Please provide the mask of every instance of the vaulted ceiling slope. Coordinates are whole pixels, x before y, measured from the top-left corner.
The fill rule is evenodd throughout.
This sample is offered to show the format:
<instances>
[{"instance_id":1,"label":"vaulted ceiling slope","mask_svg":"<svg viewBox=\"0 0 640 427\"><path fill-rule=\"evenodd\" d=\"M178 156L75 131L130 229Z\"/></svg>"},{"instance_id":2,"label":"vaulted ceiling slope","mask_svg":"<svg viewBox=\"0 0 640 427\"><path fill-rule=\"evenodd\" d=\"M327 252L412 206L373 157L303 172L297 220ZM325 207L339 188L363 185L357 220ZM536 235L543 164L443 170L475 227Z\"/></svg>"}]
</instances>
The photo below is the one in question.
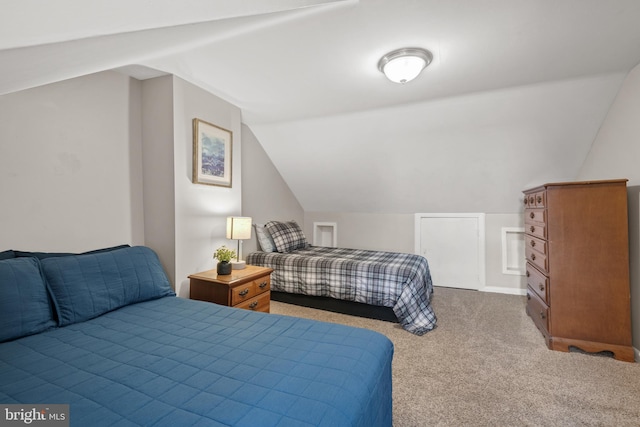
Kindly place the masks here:
<instances>
[{"instance_id":1,"label":"vaulted ceiling slope","mask_svg":"<svg viewBox=\"0 0 640 427\"><path fill-rule=\"evenodd\" d=\"M640 2L636 0L360 0L259 0L239 2L232 0L146 1L142 2L62 0L51 4L27 0L5 7L0 19L0 94L108 69L140 70L139 66L182 77L241 107L246 121L306 211L409 213L414 212L518 212L517 195L523 187L549 180L574 179L626 74L640 61ZM390 82L375 68L380 57L395 48L420 46L433 51L434 61L417 80L401 86Z\"/></svg>"}]
</instances>

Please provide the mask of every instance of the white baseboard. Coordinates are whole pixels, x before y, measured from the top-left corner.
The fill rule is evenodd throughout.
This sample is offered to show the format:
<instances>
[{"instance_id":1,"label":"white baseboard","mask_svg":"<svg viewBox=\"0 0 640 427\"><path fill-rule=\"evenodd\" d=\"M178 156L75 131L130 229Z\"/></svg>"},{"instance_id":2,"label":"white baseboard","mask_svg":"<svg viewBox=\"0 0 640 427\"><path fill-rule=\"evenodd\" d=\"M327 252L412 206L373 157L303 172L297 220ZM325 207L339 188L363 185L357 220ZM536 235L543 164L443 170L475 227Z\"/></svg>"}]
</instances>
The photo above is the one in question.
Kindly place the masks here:
<instances>
[{"instance_id":1,"label":"white baseboard","mask_svg":"<svg viewBox=\"0 0 640 427\"><path fill-rule=\"evenodd\" d=\"M515 288L508 288L493 286L486 286L478 290L484 292L500 293L505 294L525 296L526 295L526 291L525 289Z\"/></svg>"}]
</instances>

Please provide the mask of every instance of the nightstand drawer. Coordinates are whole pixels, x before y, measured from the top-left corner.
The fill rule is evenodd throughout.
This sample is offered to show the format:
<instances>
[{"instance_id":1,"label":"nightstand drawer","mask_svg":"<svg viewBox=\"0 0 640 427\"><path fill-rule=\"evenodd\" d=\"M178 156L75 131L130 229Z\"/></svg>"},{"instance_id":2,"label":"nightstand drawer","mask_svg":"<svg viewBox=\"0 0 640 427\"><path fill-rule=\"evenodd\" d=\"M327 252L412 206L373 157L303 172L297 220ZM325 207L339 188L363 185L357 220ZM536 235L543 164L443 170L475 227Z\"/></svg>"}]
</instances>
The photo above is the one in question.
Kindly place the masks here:
<instances>
[{"instance_id":1,"label":"nightstand drawer","mask_svg":"<svg viewBox=\"0 0 640 427\"><path fill-rule=\"evenodd\" d=\"M267 291L239 304L234 306L236 308L246 309L248 310L264 312L269 312L270 304L270 292Z\"/></svg>"},{"instance_id":2,"label":"nightstand drawer","mask_svg":"<svg viewBox=\"0 0 640 427\"><path fill-rule=\"evenodd\" d=\"M254 280L255 288L256 286L256 291L258 294L262 292L269 291L270 289L270 275L267 275L267 276Z\"/></svg>"},{"instance_id":3,"label":"nightstand drawer","mask_svg":"<svg viewBox=\"0 0 640 427\"><path fill-rule=\"evenodd\" d=\"M238 304L248 300L252 298L257 294L254 283L253 281L248 283L235 287L231 290L231 305L234 306Z\"/></svg>"},{"instance_id":4,"label":"nightstand drawer","mask_svg":"<svg viewBox=\"0 0 640 427\"><path fill-rule=\"evenodd\" d=\"M270 290L270 276L265 276L246 283L232 288L231 305L235 306L248 300L263 292Z\"/></svg>"}]
</instances>

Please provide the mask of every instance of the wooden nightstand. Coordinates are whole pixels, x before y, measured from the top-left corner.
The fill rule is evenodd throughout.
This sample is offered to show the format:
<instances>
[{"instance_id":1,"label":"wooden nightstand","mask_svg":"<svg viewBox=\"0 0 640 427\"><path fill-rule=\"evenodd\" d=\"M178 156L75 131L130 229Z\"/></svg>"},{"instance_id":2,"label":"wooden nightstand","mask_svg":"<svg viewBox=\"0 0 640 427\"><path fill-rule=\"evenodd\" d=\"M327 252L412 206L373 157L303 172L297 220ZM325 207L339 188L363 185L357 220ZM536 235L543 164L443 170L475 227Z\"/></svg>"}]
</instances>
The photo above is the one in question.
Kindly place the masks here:
<instances>
[{"instance_id":1,"label":"wooden nightstand","mask_svg":"<svg viewBox=\"0 0 640 427\"><path fill-rule=\"evenodd\" d=\"M190 299L212 302L227 306L269 313L270 307L270 275L273 270L269 268L247 265L245 269L232 271L231 275L218 275L215 269L188 276L190 280Z\"/></svg>"}]
</instances>

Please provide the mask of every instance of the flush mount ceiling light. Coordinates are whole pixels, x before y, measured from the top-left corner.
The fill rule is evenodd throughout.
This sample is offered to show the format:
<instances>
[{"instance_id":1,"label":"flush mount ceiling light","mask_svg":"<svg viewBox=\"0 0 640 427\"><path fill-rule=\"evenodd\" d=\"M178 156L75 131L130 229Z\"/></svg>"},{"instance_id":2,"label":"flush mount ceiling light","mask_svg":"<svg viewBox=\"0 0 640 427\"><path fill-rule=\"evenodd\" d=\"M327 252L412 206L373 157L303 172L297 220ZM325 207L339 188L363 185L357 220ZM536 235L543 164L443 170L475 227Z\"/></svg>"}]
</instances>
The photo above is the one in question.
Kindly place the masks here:
<instances>
[{"instance_id":1,"label":"flush mount ceiling light","mask_svg":"<svg viewBox=\"0 0 640 427\"><path fill-rule=\"evenodd\" d=\"M404 84L416 78L427 65L428 67L434 56L427 50L420 48L401 48L388 53L381 58L378 64L378 69L385 74L388 79L394 82Z\"/></svg>"}]
</instances>

